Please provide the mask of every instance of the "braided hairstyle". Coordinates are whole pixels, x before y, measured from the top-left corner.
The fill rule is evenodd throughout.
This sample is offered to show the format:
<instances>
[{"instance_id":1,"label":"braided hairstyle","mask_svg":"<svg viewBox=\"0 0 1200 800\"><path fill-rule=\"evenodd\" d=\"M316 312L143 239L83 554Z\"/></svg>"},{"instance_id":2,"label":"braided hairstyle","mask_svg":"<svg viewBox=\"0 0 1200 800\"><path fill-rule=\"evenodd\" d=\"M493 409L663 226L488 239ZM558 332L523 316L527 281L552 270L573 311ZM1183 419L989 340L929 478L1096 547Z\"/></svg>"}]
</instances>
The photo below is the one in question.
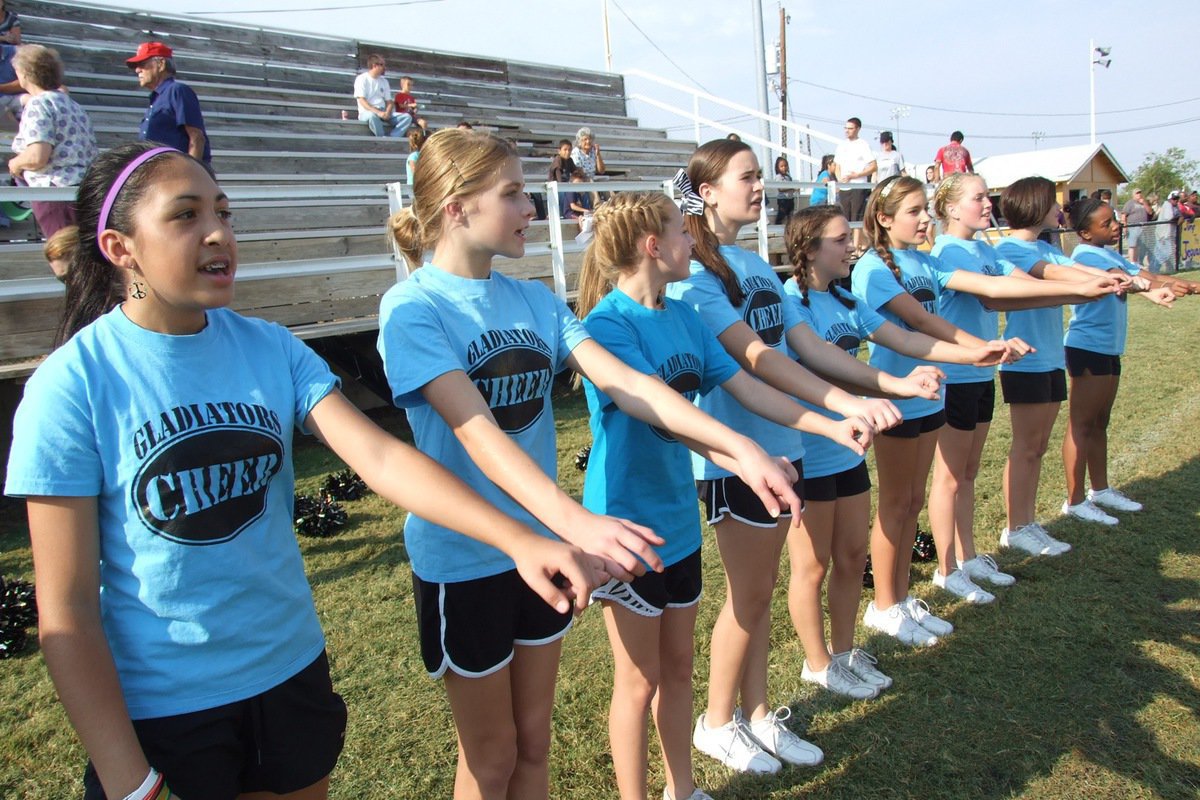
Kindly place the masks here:
<instances>
[{"instance_id":1,"label":"braided hairstyle","mask_svg":"<svg viewBox=\"0 0 1200 800\"><path fill-rule=\"evenodd\" d=\"M870 245L892 272L898 283L903 283L900 270L891 251L893 246L888 231L880 222L880 217L894 217L898 212L905 198L918 191L924 198L925 194L924 184L915 178L907 176L891 177L877 185L868 198L864 214L864 233Z\"/></svg>"},{"instance_id":2,"label":"braided hairstyle","mask_svg":"<svg viewBox=\"0 0 1200 800\"><path fill-rule=\"evenodd\" d=\"M821 246L823 234L831 221L844 215L839 206L819 205L805 208L790 217L785 229L784 238L787 256L794 268L793 275L801 293L801 301L804 306L809 306L809 280L812 274L811 258L814 252ZM851 309L855 308L855 300L840 293L833 280L829 282L828 291L844 306Z\"/></svg>"},{"instance_id":3,"label":"braided hairstyle","mask_svg":"<svg viewBox=\"0 0 1200 800\"><path fill-rule=\"evenodd\" d=\"M719 250L720 243L708 221L706 216L685 216L685 227L694 240L693 257L698 261L721 282L731 305L736 308L741 306L745 298L735 274ZM744 142L725 139L718 139L706 143L697 148L689 161L686 171L691 184L698 191L702 184L715 184L721 179L733 157L744 151L753 153L751 147Z\"/></svg>"},{"instance_id":4,"label":"braided hairstyle","mask_svg":"<svg viewBox=\"0 0 1200 800\"><path fill-rule=\"evenodd\" d=\"M578 280L577 316L582 320L610 292L619 276L632 271L637 266L639 245L645 236L664 234L676 210L673 202L663 193L618 193L595 209L593 216L593 237L585 253Z\"/></svg>"},{"instance_id":5,"label":"braided hairstyle","mask_svg":"<svg viewBox=\"0 0 1200 800\"><path fill-rule=\"evenodd\" d=\"M934 193L933 204L935 216L944 222L949 222L949 206L962 198L966 191L966 185L973 180L983 182L983 178L979 175L974 173L952 173L943 179Z\"/></svg>"}]
</instances>

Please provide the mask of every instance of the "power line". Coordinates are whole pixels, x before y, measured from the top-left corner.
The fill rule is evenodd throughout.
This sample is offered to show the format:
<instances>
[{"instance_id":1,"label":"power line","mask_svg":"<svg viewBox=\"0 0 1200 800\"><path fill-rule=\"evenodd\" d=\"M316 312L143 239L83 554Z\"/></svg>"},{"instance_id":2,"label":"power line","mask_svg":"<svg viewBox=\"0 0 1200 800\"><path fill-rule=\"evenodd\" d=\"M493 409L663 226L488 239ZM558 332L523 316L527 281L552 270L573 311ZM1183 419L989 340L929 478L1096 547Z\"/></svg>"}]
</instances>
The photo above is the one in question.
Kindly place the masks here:
<instances>
[{"instance_id":1,"label":"power line","mask_svg":"<svg viewBox=\"0 0 1200 800\"><path fill-rule=\"evenodd\" d=\"M694 78L677 63L661 48L657 45L623 8L617 0L612 0L613 4L629 22L642 36L657 51L685 77L706 93L713 94L707 88Z\"/></svg>"},{"instance_id":2,"label":"power line","mask_svg":"<svg viewBox=\"0 0 1200 800\"><path fill-rule=\"evenodd\" d=\"M848 91L800 79L789 79L788 83L805 85L848 96L883 103L908 105L913 108L959 114L1010 117L1014 116L1029 117L1088 117L1088 112L1049 112L1043 113L986 111L967 110L925 105L904 101L892 100ZM1119 114L1158 109L1198 101L1200 97L1194 97L1165 103L1125 109L1097 112L1097 114Z\"/></svg>"},{"instance_id":3,"label":"power line","mask_svg":"<svg viewBox=\"0 0 1200 800\"><path fill-rule=\"evenodd\" d=\"M196 11L185 12L188 16L211 15L250 14L290 13L299 12L334 11L374 8L395 7L428 3L442 2L445 0L399 0L395 2L387 2L363 4L342 5L308 8L297 8L293 7L255 10Z\"/></svg>"}]
</instances>

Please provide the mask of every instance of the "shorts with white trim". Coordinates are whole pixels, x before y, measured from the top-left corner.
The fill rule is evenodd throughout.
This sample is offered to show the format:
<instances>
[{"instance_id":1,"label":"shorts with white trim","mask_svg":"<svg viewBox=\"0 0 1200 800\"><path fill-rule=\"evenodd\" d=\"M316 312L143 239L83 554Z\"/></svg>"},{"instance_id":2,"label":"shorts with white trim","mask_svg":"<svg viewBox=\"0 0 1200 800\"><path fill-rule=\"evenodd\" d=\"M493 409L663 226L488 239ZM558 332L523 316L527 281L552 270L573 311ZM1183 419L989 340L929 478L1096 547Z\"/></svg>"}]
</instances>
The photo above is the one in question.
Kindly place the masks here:
<instances>
[{"instance_id":1,"label":"shorts with white trim","mask_svg":"<svg viewBox=\"0 0 1200 800\"><path fill-rule=\"evenodd\" d=\"M714 525L728 515L740 522L757 527L772 528L776 527L778 520L770 515L755 492L735 475L721 478L696 481L699 496L705 507L705 520L707 524ZM792 487L804 504L802 460L798 459L791 463L799 477ZM778 519L791 518L790 509L782 509Z\"/></svg>"},{"instance_id":2,"label":"shorts with white trim","mask_svg":"<svg viewBox=\"0 0 1200 800\"><path fill-rule=\"evenodd\" d=\"M572 626L572 613L558 613L529 587L514 569L497 575L459 582L444 583L428 582L413 574L414 593L421 650L425 668L431 677L439 678L449 669L462 677L484 677L505 667L512 659L515 645L538 645L551 643L563 637Z\"/></svg>"},{"instance_id":3,"label":"shorts with white trim","mask_svg":"<svg viewBox=\"0 0 1200 800\"><path fill-rule=\"evenodd\" d=\"M697 604L701 598L703 585L700 548L691 554L664 569L662 573L649 571L629 582L614 579L593 591L592 596L593 600L612 601L632 612L647 617L658 617L668 608L685 608Z\"/></svg>"}]
</instances>

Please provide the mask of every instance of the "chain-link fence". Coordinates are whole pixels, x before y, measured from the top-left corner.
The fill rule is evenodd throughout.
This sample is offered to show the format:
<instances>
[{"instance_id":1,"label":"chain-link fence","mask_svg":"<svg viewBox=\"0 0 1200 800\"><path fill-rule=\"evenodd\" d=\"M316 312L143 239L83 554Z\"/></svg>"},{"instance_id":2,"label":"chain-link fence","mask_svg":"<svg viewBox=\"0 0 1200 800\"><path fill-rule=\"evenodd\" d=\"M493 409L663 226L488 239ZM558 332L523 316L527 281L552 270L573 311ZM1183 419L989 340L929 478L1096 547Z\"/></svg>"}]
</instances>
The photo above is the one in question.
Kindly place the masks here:
<instances>
[{"instance_id":1,"label":"chain-link fence","mask_svg":"<svg viewBox=\"0 0 1200 800\"><path fill-rule=\"evenodd\" d=\"M1200 267L1200 230L1195 219L1177 219L1169 221L1156 221L1129 224L1123 228L1119 247L1120 251L1136 263L1155 273L1170 273L1185 269Z\"/></svg>"}]
</instances>

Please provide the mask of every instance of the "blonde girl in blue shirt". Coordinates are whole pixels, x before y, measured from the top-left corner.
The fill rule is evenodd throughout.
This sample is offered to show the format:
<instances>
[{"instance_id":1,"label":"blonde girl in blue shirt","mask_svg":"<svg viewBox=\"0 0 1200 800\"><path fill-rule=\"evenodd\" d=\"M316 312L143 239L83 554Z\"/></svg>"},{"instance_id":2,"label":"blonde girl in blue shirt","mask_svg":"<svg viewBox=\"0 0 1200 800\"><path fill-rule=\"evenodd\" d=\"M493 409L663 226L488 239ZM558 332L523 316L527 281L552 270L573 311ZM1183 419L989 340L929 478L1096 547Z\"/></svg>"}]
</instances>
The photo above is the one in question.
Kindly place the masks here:
<instances>
[{"instance_id":1,"label":"blonde girl in blue shirt","mask_svg":"<svg viewBox=\"0 0 1200 800\"><path fill-rule=\"evenodd\" d=\"M559 536L601 556L608 576L627 580L663 565L651 546L663 543L648 528L619 518L590 513L555 484L556 452L550 393L554 373L568 367L586 377L625 412L687 441L743 478L772 513L798 510L794 471L769 458L754 443L713 430L705 416L659 379L632 370L595 343L563 303L539 282L513 280L492 269L495 256L520 258L534 209L524 191L521 162L511 144L484 133L445 129L430 136L415 169L413 205L390 218L389 229L416 272L386 294L381 304L379 346L396 404L406 408L418 447L438 458L496 506L547 536ZM569 615L549 615L531 598L504 553L468 542L431 520L410 517L404 534L413 565L423 659L430 675L443 678L459 738L455 797L544 798L549 795L550 724L561 642L570 624ZM431 259L421 267L423 253L432 250Z\"/></svg>"}]
</instances>

